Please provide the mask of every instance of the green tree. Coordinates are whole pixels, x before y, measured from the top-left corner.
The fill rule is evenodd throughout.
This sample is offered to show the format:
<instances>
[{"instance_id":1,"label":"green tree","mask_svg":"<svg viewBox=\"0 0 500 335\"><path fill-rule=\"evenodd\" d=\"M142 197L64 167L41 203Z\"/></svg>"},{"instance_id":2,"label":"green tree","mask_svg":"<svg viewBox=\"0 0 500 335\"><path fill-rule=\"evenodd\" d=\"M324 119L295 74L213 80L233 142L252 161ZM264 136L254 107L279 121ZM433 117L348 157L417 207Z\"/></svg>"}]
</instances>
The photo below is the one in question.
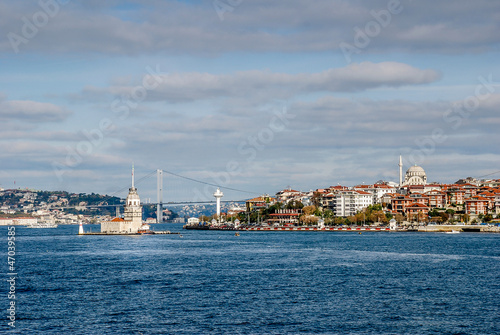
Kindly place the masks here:
<instances>
[{"instance_id":1,"label":"green tree","mask_svg":"<svg viewBox=\"0 0 500 335\"><path fill-rule=\"evenodd\" d=\"M339 226L337 225L341 225L346 224L346 219L345 219L341 217L334 217L333 222L333 224Z\"/></svg>"},{"instance_id":2,"label":"green tree","mask_svg":"<svg viewBox=\"0 0 500 335\"><path fill-rule=\"evenodd\" d=\"M293 201L288 202L285 207L287 209L301 209L305 206L300 201L296 200L291 200Z\"/></svg>"},{"instance_id":3,"label":"green tree","mask_svg":"<svg viewBox=\"0 0 500 335\"><path fill-rule=\"evenodd\" d=\"M454 219L455 211L452 209L447 209L446 212L447 215L448 213L448 220L452 222L454 221Z\"/></svg>"},{"instance_id":4,"label":"green tree","mask_svg":"<svg viewBox=\"0 0 500 335\"><path fill-rule=\"evenodd\" d=\"M314 225L318 223L319 218L316 216L312 215L308 215L302 214L300 217L300 221L302 224L309 225Z\"/></svg>"},{"instance_id":5,"label":"green tree","mask_svg":"<svg viewBox=\"0 0 500 335\"><path fill-rule=\"evenodd\" d=\"M440 212L435 208L431 210L428 213L428 215L432 217L436 217L440 215L439 214Z\"/></svg>"}]
</instances>

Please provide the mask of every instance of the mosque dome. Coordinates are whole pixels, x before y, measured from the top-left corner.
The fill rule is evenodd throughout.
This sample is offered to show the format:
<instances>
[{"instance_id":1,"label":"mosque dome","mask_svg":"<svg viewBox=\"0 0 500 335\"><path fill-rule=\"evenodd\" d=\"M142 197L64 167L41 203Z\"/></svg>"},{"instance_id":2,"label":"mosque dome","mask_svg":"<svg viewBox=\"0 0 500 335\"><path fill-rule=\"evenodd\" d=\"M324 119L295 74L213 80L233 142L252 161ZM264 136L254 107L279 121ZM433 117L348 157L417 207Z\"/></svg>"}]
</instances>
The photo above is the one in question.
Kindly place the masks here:
<instances>
[{"instance_id":1,"label":"mosque dome","mask_svg":"<svg viewBox=\"0 0 500 335\"><path fill-rule=\"evenodd\" d=\"M418 175L425 175L425 172L423 168L419 166L415 165L408 169L406 173L408 174L411 173Z\"/></svg>"},{"instance_id":2,"label":"mosque dome","mask_svg":"<svg viewBox=\"0 0 500 335\"><path fill-rule=\"evenodd\" d=\"M414 165L409 168L406 172L405 179L403 185L424 185L427 183L427 179L426 174L423 168L417 165Z\"/></svg>"}]
</instances>

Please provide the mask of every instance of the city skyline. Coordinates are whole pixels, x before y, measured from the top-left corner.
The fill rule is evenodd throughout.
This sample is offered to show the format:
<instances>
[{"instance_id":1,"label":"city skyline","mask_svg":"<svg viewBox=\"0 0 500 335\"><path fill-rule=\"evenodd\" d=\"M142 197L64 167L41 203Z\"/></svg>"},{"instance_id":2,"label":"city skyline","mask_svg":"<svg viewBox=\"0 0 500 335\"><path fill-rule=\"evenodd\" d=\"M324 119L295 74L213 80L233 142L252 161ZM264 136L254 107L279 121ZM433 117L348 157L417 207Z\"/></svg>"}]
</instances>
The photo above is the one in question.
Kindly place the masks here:
<instances>
[{"instance_id":1,"label":"city skyline","mask_svg":"<svg viewBox=\"0 0 500 335\"><path fill-rule=\"evenodd\" d=\"M0 188L29 187L38 189L107 194L125 186L133 161L139 174L161 169L213 184L260 193L277 191L289 185L304 190L324 187L330 181L348 186L381 180L398 182L398 156L403 155L404 171L416 163L424 168L430 181L452 183L461 178L484 176L499 171L500 79L498 19L499 4L487 1L442 3L426 1L317 1L312 5L304 0L268 3L263 1L155 1L73 2L50 0L32 4L9 1L2 3L2 18L0 116L2 127L0 146ZM149 194L141 191L141 198L155 198L155 189Z\"/></svg>"}]
</instances>

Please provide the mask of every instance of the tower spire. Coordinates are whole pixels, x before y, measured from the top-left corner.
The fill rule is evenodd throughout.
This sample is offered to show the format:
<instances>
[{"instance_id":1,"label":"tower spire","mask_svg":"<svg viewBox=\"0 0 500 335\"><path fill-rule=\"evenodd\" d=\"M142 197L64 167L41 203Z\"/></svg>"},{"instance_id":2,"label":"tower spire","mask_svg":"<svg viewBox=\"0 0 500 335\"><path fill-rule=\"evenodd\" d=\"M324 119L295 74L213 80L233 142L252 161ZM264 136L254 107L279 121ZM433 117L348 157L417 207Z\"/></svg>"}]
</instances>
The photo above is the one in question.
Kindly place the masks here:
<instances>
[{"instance_id":1,"label":"tower spire","mask_svg":"<svg viewBox=\"0 0 500 335\"><path fill-rule=\"evenodd\" d=\"M132 164L132 188L134 188L134 164Z\"/></svg>"}]
</instances>

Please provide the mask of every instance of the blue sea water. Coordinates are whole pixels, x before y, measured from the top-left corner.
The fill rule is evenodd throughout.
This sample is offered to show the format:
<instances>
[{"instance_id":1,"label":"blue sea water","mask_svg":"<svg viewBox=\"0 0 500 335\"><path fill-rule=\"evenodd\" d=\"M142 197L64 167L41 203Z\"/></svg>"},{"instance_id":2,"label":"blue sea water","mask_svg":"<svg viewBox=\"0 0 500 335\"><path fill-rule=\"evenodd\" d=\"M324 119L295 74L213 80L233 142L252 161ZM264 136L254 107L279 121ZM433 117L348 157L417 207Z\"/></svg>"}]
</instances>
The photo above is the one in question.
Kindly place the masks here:
<instances>
[{"instance_id":1,"label":"blue sea water","mask_svg":"<svg viewBox=\"0 0 500 335\"><path fill-rule=\"evenodd\" d=\"M0 332L18 334L500 334L500 235L475 233L449 234L429 233L345 232L241 232L239 237L229 231L185 231L178 225L161 225L153 228L179 231L183 235L115 236L77 236L78 226L61 226L55 229L32 229L16 227L16 328L8 326L8 284L5 280L0 290L2 312ZM0 267L3 277L7 280L7 227L0 227L2 263Z\"/></svg>"}]
</instances>

